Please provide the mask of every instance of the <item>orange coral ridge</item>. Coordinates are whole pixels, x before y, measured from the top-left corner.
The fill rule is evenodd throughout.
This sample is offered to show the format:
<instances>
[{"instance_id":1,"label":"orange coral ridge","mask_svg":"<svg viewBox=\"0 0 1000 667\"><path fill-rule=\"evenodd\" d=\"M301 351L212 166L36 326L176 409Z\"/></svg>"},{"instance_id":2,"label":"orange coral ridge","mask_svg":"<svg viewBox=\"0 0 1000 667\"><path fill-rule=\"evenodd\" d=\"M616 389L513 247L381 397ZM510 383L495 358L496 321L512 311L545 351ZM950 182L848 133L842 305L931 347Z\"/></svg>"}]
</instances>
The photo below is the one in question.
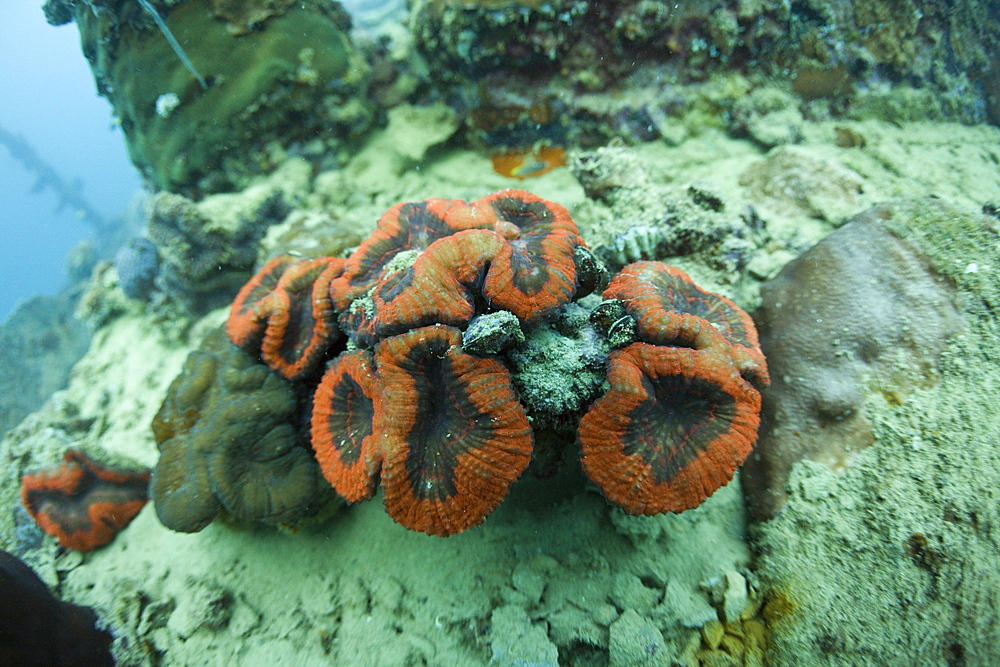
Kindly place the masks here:
<instances>
[{"instance_id":1,"label":"orange coral ridge","mask_svg":"<svg viewBox=\"0 0 1000 667\"><path fill-rule=\"evenodd\" d=\"M261 358L269 366L289 379L298 379L314 371L337 337L336 319L330 296L330 282L341 274L346 260L326 256L315 259L298 259L287 255L273 258L241 289L231 307L226 325L227 333L234 344L245 347L260 345Z\"/></svg>"},{"instance_id":2,"label":"orange coral ridge","mask_svg":"<svg viewBox=\"0 0 1000 667\"><path fill-rule=\"evenodd\" d=\"M437 199L397 204L380 217L375 230L346 260L327 257L303 261L286 256L271 259L241 290L233 303L226 330L234 344L249 347L260 345L262 360L287 378L295 380L313 371L327 353L337 333L336 318L356 346L370 347L382 339L417 327L439 323L462 326L474 315L477 301L508 310L525 322L538 321L577 296L576 249L586 247L567 209L522 190L505 190L470 203L459 200ZM407 265L392 261L407 251L417 255Z\"/></svg>"},{"instance_id":3,"label":"orange coral ridge","mask_svg":"<svg viewBox=\"0 0 1000 667\"><path fill-rule=\"evenodd\" d=\"M584 472L599 485L606 497L630 513L647 514L682 511L696 507L719 488L727 483L754 446L759 422L760 396L725 356L705 351L636 343L611 353L608 373L609 391L594 403L579 424L578 433Z\"/></svg>"},{"instance_id":4,"label":"orange coral ridge","mask_svg":"<svg viewBox=\"0 0 1000 667\"><path fill-rule=\"evenodd\" d=\"M332 282L331 291L334 304L338 310L345 311L351 302L371 289L377 282L386 266L399 254L407 250L423 251L435 241L467 227L452 227L447 224L448 211L457 206L466 206L461 200L429 199L422 202L406 202L395 205L385 212L377 222L375 231L355 250L347 260L342 275Z\"/></svg>"},{"instance_id":5,"label":"orange coral ridge","mask_svg":"<svg viewBox=\"0 0 1000 667\"><path fill-rule=\"evenodd\" d=\"M497 506L529 463L534 440L528 419L513 390L509 371L497 360L474 357L461 351L461 331L437 324L388 338L377 344L374 353L360 352L343 354L329 369L317 390L312 421L313 446L325 476L340 493L352 501L371 497L381 472L386 509L392 518L409 529L446 537L480 523Z\"/></svg>"},{"instance_id":6,"label":"orange coral ridge","mask_svg":"<svg viewBox=\"0 0 1000 667\"><path fill-rule=\"evenodd\" d=\"M678 512L695 507L728 482L751 450L759 427L760 393L751 385L768 386L768 370L751 317L730 300L699 288L685 272L661 262L645 261L627 265L611 282L603 295L605 299L619 299L635 322L639 342L610 354L608 375L609 391L594 403L581 420L577 434L584 470L611 500L631 513Z\"/></svg>"},{"instance_id":7,"label":"orange coral ridge","mask_svg":"<svg viewBox=\"0 0 1000 667\"><path fill-rule=\"evenodd\" d=\"M147 489L150 471L134 471L99 465L80 451L72 449L65 452L63 464L22 476L21 503L45 532L57 538L61 546L80 551L89 551L109 543L119 531L129 524L147 502Z\"/></svg>"},{"instance_id":8,"label":"orange coral ridge","mask_svg":"<svg viewBox=\"0 0 1000 667\"><path fill-rule=\"evenodd\" d=\"M343 274L331 283L332 302L344 312L340 323L358 345L370 345L383 337L433 323L463 325L475 314L473 302L478 295L493 307L506 309L524 321L538 321L571 300L578 289L574 250L585 245L567 209L522 190L505 190L468 204L459 200L434 199L395 206L380 218L376 230L348 259ZM407 268L393 267L392 260L405 251L420 252ZM370 292L373 302L361 304L357 297Z\"/></svg>"},{"instance_id":9,"label":"orange coral ridge","mask_svg":"<svg viewBox=\"0 0 1000 667\"><path fill-rule=\"evenodd\" d=\"M413 328L437 323L460 326L468 322L475 313L475 294L488 264L501 250L504 244L503 238L491 230L465 230L434 242L415 261L411 267L390 276L373 292L375 335L380 338L404 332Z\"/></svg>"},{"instance_id":10,"label":"orange coral ridge","mask_svg":"<svg viewBox=\"0 0 1000 667\"><path fill-rule=\"evenodd\" d=\"M729 355L740 370L757 386L766 387L769 383L767 365L759 344L756 328L750 316L732 301L720 295L703 290L682 270L659 261L641 261L626 266L614 277L603 295L605 299L618 299L624 302L627 311L636 321L639 340L659 345L676 345L703 350L714 349Z\"/></svg>"},{"instance_id":11,"label":"orange coral ridge","mask_svg":"<svg viewBox=\"0 0 1000 667\"><path fill-rule=\"evenodd\" d=\"M512 312L522 320L536 321L572 299L576 290L576 268L573 254L577 247L585 245L566 208L524 191L504 190L488 196L474 203L475 207L492 209L499 221L495 228L509 240L494 259L485 280L483 295L495 305Z\"/></svg>"},{"instance_id":12,"label":"orange coral ridge","mask_svg":"<svg viewBox=\"0 0 1000 667\"><path fill-rule=\"evenodd\" d=\"M265 264L239 291L231 306L225 329L230 339L237 347L259 342L264 333L267 318L271 311L272 292L283 274L290 265L299 260L289 255L283 255L274 258Z\"/></svg>"}]
</instances>

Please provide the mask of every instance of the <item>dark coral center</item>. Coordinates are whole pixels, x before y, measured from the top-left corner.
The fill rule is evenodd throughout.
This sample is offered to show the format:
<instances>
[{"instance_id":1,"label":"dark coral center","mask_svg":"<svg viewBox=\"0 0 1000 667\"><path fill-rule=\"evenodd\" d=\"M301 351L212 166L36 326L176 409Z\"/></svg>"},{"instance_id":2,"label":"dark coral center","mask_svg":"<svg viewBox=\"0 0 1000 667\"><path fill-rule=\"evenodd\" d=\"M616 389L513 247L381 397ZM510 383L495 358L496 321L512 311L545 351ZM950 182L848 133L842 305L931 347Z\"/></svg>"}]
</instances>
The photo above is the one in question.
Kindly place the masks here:
<instances>
[{"instance_id":1,"label":"dark coral center","mask_svg":"<svg viewBox=\"0 0 1000 667\"><path fill-rule=\"evenodd\" d=\"M374 407L372 400L364 392L361 386L351 376L344 376L333 390L333 403L337 408L330 417L329 432L335 434L334 443L344 464L350 466L357 462L361 455L361 443L372 434Z\"/></svg>"},{"instance_id":2,"label":"dark coral center","mask_svg":"<svg viewBox=\"0 0 1000 667\"><path fill-rule=\"evenodd\" d=\"M630 425L624 439L627 444L624 450L625 455L639 454L650 467L656 484L670 481L718 438L726 433L735 414L735 404L731 397L712 383L697 379L670 376L656 379L643 378L643 388L649 397L629 413Z\"/></svg>"}]
</instances>

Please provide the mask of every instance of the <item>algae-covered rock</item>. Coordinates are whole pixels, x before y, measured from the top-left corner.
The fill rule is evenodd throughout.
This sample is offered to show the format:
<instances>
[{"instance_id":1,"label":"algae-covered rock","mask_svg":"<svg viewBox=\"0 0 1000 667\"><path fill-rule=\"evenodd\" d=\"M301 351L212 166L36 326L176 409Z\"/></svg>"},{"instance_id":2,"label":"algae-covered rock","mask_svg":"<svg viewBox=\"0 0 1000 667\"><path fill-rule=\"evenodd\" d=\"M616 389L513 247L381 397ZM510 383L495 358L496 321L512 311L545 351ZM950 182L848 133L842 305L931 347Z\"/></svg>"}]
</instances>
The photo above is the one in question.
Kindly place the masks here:
<instances>
[{"instance_id":1,"label":"algae-covered rock","mask_svg":"<svg viewBox=\"0 0 1000 667\"><path fill-rule=\"evenodd\" d=\"M784 504L787 492L785 487L791 468L798 460L809 459L842 471L874 439L864 402L868 393L880 392L892 403L901 403L913 390L935 383L937 361L948 339L963 329L953 290L916 247L889 232L880 220L894 214L891 205L865 211L789 265L762 288L763 301L755 316L772 374L772 386L765 391L760 440L744 467L743 484L751 511L758 517L773 517Z\"/></svg>"},{"instance_id":2,"label":"algae-covered rock","mask_svg":"<svg viewBox=\"0 0 1000 667\"><path fill-rule=\"evenodd\" d=\"M100 93L110 100L125 132L131 158L155 187L191 195L232 189L245 183L249 176L273 169L282 152L318 140L334 160L344 141L358 134L370 124L372 111L363 100L368 70L349 39L350 20L337 3L320 1L224 3L214 0L191 0L153 5L191 63L185 63L139 2L106 2L95 12L85 3L73 4L73 15L80 30L83 51L91 65Z\"/></svg>"},{"instance_id":3,"label":"algae-covered rock","mask_svg":"<svg viewBox=\"0 0 1000 667\"><path fill-rule=\"evenodd\" d=\"M997 347L1000 283L997 279L996 249L1000 236L996 219L933 200L914 200L880 206L880 224L924 254L930 265L956 287L965 325L963 334L952 338L937 362L937 384L915 388L901 404L877 391L864 401L873 441L841 475L808 460L793 467L787 486L788 501L778 518L756 525L757 567L768 600L763 610L769 626L769 664L776 666L885 664L990 665L1000 662L1000 579L1000 564L994 527L1000 519L995 491L1000 485L1000 426L992 399L1000 390L1000 354ZM908 350L903 361L920 361Z\"/></svg>"},{"instance_id":4,"label":"algae-covered rock","mask_svg":"<svg viewBox=\"0 0 1000 667\"><path fill-rule=\"evenodd\" d=\"M494 610L491 617L491 645L492 653L491 664L508 667L516 667L522 665L534 665L538 667L554 667L559 664L557 647L549 640L543 623L533 623L524 608L513 605L507 605Z\"/></svg>"},{"instance_id":5,"label":"algae-covered rock","mask_svg":"<svg viewBox=\"0 0 1000 667\"><path fill-rule=\"evenodd\" d=\"M208 307L222 305L240 286L252 269L257 256L257 244L264 233L271 218L277 216L263 215L232 220L216 220L208 217L194 202L178 194L160 193L150 200L147 232L163 260L157 281L160 289L185 301L195 302L199 297L208 298ZM281 207L279 197L271 206Z\"/></svg>"}]
</instances>

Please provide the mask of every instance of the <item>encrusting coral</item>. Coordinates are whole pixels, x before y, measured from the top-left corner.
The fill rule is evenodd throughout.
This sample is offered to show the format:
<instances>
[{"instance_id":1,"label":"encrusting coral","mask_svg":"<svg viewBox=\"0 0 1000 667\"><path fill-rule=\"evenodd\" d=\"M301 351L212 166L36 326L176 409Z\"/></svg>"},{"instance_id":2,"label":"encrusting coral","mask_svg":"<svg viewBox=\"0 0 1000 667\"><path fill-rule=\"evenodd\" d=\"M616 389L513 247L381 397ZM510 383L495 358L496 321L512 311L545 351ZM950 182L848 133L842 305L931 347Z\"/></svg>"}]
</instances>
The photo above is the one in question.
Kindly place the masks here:
<instances>
[{"instance_id":1,"label":"encrusting coral","mask_svg":"<svg viewBox=\"0 0 1000 667\"><path fill-rule=\"evenodd\" d=\"M537 429L579 428L584 470L611 500L632 513L678 512L695 506L729 481L755 441L760 400L757 387L767 385L767 368L750 318L728 299L701 290L682 272L654 261L627 266L603 294L607 301L591 310L576 301L607 285L607 272L588 249L567 209L521 190L504 190L472 202L438 199L397 204L381 217L374 232L347 259L277 257L266 264L234 300L227 326L230 339L290 380L298 396L313 396L308 408L312 449L324 477L341 496L354 503L371 497L381 481L387 513L404 527L434 535L451 535L482 522L499 504L531 461ZM576 401L549 401L534 424L531 386L522 350L562 349L580 345L579 357L599 371L573 379L594 384ZM185 447L177 447L158 464L153 486L154 501L160 504L160 468L185 472ZM599 392L605 364L611 389L580 415ZM218 503L186 526L197 530L210 520ZM167 506L158 515L172 514L171 494L162 494ZM203 405L200 420L222 407ZM575 328L591 332L577 336L558 333Z\"/></svg>"},{"instance_id":2,"label":"encrusting coral","mask_svg":"<svg viewBox=\"0 0 1000 667\"><path fill-rule=\"evenodd\" d=\"M881 394L890 405L902 404L914 390L936 384L938 360L949 338L961 332L964 326L954 288L934 267L919 248L891 232L883 223L906 209L894 202L861 212L788 265L762 288L762 304L754 315L775 373L775 384L764 393L761 441L744 469L742 483L752 515L759 520L774 518L783 508L789 495L787 484L795 463L809 459L843 472L874 439L867 403L870 395Z\"/></svg>"}]
</instances>

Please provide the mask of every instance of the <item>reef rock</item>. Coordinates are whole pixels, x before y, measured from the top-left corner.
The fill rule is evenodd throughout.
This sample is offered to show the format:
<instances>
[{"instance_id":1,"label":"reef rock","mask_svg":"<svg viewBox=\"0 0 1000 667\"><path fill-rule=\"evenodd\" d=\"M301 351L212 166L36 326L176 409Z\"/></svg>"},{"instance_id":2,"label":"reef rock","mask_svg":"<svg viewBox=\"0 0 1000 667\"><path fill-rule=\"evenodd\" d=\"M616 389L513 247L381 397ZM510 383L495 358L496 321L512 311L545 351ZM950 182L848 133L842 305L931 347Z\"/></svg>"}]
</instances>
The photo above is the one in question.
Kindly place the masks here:
<instances>
[{"instance_id":1,"label":"reef rock","mask_svg":"<svg viewBox=\"0 0 1000 667\"><path fill-rule=\"evenodd\" d=\"M350 18L337 3L315 1L222 3L199 0L143 3L97 0L84 3L47 2L46 16L51 23L75 21L100 94L108 98L121 122L132 160L156 188L195 196L243 187L252 176L274 170L285 148L303 152L307 143L316 160L337 159L337 151L369 126L374 112L364 97L370 70L355 49L349 36Z\"/></svg>"},{"instance_id":2,"label":"reef rock","mask_svg":"<svg viewBox=\"0 0 1000 667\"><path fill-rule=\"evenodd\" d=\"M0 435L13 427L31 412L39 408L51 394L65 385L71 368L85 352L90 341L89 331L72 317L72 299L68 297L36 296L18 306L0 327Z\"/></svg>"},{"instance_id":3,"label":"reef rock","mask_svg":"<svg viewBox=\"0 0 1000 667\"><path fill-rule=\"evenodd\" d=\"M935 383L937 361L948 338L962 331L962 320L950 282L938 274L918 248L890 232L881 221L894 216L892 204L864 211L786 267L762 288L762 304L755 314L761 345L771 368L772 386L764 391L760 441L746 463L742 479L751 512L759 518L771 518L785 505L786 485L793 464L804 459L821 462L838 471L848 467L856 454L874 441L864 402L871 394L880 394L891 404L901 404L912 390Z\"/></svg>"}]
</instances>

